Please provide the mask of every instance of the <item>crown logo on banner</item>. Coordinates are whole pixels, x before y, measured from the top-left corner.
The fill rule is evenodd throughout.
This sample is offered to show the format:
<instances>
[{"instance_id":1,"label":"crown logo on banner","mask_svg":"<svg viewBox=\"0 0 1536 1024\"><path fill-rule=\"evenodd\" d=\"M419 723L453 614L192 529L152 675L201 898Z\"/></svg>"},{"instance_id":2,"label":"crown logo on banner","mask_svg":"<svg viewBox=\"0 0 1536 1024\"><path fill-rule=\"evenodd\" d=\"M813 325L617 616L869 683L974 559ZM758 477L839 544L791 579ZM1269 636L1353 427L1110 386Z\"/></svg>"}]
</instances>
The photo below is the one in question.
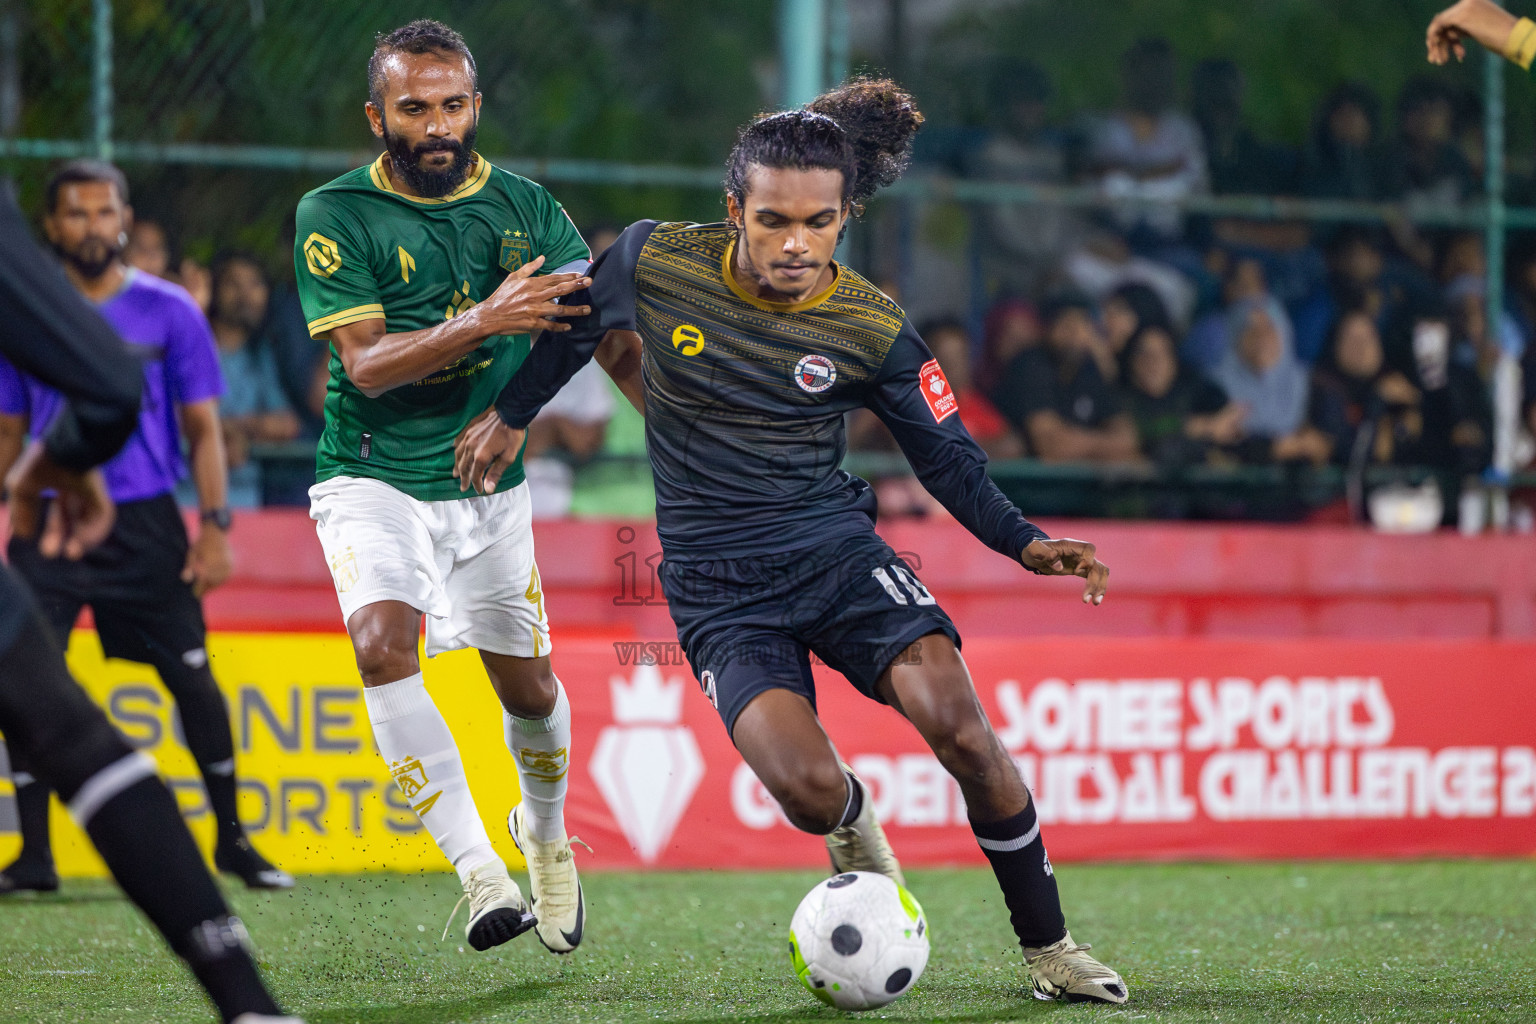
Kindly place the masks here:
<instances>
[{"instance_id":1,"label":"crown logo on banner","mask_svg":"<svg viewBox=\"0 0 1536 1024\"><path fill-rule=\"evenodd\" d=\"M610 682L615 722L622 725L643 724L675 724L682 720L683 683L679 680L664 680L657 665L642 665L635 666L631 679L627 680L620 676L611 677Z\"/></svg>"}]
</instances>

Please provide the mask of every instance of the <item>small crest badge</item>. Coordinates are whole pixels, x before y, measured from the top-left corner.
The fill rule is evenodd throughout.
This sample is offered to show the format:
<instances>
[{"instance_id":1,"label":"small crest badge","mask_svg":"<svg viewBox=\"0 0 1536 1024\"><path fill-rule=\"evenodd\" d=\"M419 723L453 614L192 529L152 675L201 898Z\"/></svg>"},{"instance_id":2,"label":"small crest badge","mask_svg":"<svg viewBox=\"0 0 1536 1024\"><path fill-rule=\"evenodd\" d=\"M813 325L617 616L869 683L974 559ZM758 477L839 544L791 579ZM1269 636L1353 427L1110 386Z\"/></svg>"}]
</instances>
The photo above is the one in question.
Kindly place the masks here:
<instances>
[{"instance_id":1,"label":"small crest badge","mask_svg":"<svg viewBox=\"0 0 1536 1024\"><path fill-rule=\"evenodd\" d=\"M836 380L837 373L835 364L827 357L817 354L810 354L801 358L795 367L794 378L801 389L809 393L819 393L831 387Z\"/></svg>"},{"instance_id":2,"label":"small crest badge","mask_svg":"<svg viewBox=\"0 0 1536 1024\"><path fill-rule=\"evenodd\" d=\"M424 788L429 781L421 761L415 757L408 757L389 764L389 769L401 791L407 799L412 799Z\"/></svg>"},{"instance_id":3,"label":"small crest badge","mask_svg":"<svg viewBox=\"0 0 1536 1024\"><path fill-rule=\"evenodd\" d=\"M499 265L509 273L517 271L531 259L531 245L528 235L521 231L504 232L504 237L500 240Z\"/></svg>"}]
</instances>

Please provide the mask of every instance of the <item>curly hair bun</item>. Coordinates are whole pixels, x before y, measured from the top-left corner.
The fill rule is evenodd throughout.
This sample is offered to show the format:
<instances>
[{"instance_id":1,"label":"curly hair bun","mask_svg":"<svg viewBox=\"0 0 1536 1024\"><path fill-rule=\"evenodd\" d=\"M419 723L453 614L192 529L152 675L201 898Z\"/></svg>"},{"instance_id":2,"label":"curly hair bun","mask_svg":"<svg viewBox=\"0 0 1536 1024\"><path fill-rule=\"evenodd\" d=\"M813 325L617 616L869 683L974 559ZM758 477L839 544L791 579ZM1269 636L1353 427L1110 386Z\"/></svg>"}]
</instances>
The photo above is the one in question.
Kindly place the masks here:
<instances>
[{"instance_id":1,"label":"curly hair bun","mask_svg":"<svg viewBox=\"0 0 1536 1024\"><path fill-rule=\"evenodd\" d=\"M854 149L857 166L852 195L854 202L861 202L898 179L910 160L913 139L924 118L912 96L891 80L860 77L820 96L805 106L807 110L830 117L842 127Z\"/></svg>"}]
</instances>

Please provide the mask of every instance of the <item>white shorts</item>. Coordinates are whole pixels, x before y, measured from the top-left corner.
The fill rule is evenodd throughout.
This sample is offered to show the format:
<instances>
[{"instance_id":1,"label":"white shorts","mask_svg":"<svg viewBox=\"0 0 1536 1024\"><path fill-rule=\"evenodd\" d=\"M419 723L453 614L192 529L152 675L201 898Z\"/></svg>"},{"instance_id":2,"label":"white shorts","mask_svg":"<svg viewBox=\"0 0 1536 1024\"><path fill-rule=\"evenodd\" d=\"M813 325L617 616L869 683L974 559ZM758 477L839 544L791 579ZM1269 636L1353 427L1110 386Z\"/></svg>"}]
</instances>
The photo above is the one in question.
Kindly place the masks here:
<instances>
[{"instance_id":1,"label":"white shorts","mask_svg":"<svg viewBox=\"0 0 1536 1024\"><path fill-rule=\"evenodd\" d=\"M498 494L437 501L419 501L380 480L339 476L311 487L311 516L332 572L344 620L362 607L379 601L401 601L427 615L426 650L428 657L465 647L516 657L541 657L552 649L539 572L534 557L529 490L526 483Z\"/></svg>"}]
</instances>

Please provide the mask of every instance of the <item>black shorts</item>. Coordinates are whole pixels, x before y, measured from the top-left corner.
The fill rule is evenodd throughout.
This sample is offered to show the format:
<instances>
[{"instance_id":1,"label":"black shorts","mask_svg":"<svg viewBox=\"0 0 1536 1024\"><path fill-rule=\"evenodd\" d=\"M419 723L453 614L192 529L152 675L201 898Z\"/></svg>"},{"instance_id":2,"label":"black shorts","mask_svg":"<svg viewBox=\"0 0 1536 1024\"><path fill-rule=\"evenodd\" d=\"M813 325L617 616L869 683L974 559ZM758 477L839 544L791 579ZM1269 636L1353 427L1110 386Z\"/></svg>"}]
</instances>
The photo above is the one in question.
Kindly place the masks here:
<instances>
[{"instance_id":1,"label":"black shorts","mask_svg":"<svg viewBox=\"0 0 1536 1024\"><path fill-rule=\"evenodd\" d=\"M190 546L175 499L168 495L118 505L116 522L106 541L77 562L43 558L35 542L12 537L7 551L11 566L26 582L44 616L64 646L83 606L91 607L105 655L155 665L171 660L187 664L186 655L202 656L207 635L200 601L180 578Z\"/></svg>"},{"instance_id":2,"label":"black shorts","mask_svg":"<svg viewBox=\"0 0 1536 1024\"><path fill-rule=\"evenodd\" d=\"M698 680L730 731L738 715L754 697L770 689L789 689L816 703L810 660L811 653L849 679L860 692L877 701L876 681L900 654L921 636L942 632L958 646L961 640L952 622L910 568L884 541L871 531L819 548L738 559L684 562L663 560L659 577L684 650Z\"/></svg>"}]
</instances>

